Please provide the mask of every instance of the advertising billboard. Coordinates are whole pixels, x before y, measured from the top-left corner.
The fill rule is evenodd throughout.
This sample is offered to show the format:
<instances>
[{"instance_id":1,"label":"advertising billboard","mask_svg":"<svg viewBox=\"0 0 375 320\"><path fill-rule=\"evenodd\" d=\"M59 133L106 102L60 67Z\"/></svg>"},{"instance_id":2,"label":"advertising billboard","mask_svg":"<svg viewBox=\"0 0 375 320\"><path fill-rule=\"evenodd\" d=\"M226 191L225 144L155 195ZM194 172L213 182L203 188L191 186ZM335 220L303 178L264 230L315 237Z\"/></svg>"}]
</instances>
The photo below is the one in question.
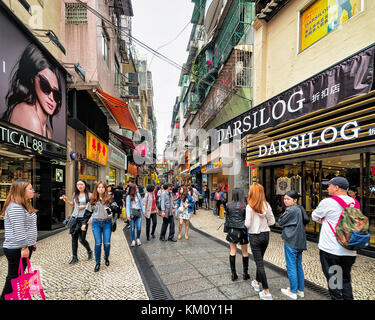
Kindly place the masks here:
<instances>
[{"instance_id":1,"label":"advertising billboard","mask_svg":"<svg viewBox=\"0 0 375 320\"><path fill-rule=\"evenodd\" d=\"M108 160L108 145L89 131L86 131L86 157L87 159L95 162L100 164L104 166L107 166Z\"/></svg>"},{"instance_id":2,"label":"advertising billboard","mask_svg":"<svg viewBox=\"0 0 375 320\"><path fill-rule=\"evenodd\" d=\"M317 0L310 5L304 10L301 12L300 43L300 51L301 51L308 47L335 29L340 25L357 14L362 10L361 5L361 0Z\"/></svg>"},{"instance_id":3,"label":"advertising billboard","mask_svg":"<svg viewBox=\"0 0 375 320\"><path fill-rule=\"evenodd\" d=\"M4 125L9 124L28 131L31 133L60 144L66 146L66 83L61 69L45 51L23 30L8 16L6 12L0 9L0 41L1 45L0 52L0 120Z\"/></svg>"}]
</instances>

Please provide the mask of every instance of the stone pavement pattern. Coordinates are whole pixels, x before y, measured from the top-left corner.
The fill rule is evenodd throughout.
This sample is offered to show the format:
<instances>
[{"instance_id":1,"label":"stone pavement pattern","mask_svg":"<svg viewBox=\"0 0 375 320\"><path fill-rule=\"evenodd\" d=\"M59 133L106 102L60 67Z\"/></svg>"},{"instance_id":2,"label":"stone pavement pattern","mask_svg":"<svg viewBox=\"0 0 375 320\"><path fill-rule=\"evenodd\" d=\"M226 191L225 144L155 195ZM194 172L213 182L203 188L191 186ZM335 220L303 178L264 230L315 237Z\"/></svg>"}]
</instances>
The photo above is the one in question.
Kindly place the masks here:
<instances>
[{"instance_id":1,"label":"stone pavement pattern","mask_svg":"<svg viewBox=\"0 0 375 320\"><path fill-rule=\"evenodd\" d=\"M32 268L40 270L42 282L45 294L47 300L128 300L149 299L122 230L126 224L119 220L116 231L112 234L110 258L110 266L106 267L103 258L100 271L96 273L94 271L95 261L94 256L92 261L87 261L87 252L79 242L78 256L79 262L73 265L69 265L72 256L71 241L71 234L66 230L37 242L37 249L33 254L31 260ZM7 272L7 260L4 255L0 259L0 285L2 290ZM87 234L87 239L90 244L92 250L94 250L94 239L92 233L91 224ZM101 254L104 255L103 249Z\"/></svg>"},{"instance_id":2,"label":"stone pavement pattern","mask_svg":"<svg viewBox=\"0 0 375 320\"><path fill-rule=\"evenodd\" d=\"M352 283L354 299L359 300L375 300L375 259L361 255L357 255L355 263L352 268ZM319 253L318 244L307 240L307 249L303 254L303 267L306 281L308 280L322 287L327 288L327 283L321 268ZM193 226L217 238L225 241L226 234L223 231L223 224L224 220L212 215L212 210L206 211L205 209L201 209L193 216L192 221ZM264 258L267 261L277 266L286 270L284 252L284 246L280 233L270 232L270 242ZM249 254L251 250L249 246Z\"/></svg>"},{"instance_id":3,"label":"stone pavement pattern","mask_svg":"<svg viewBox=\"0 0 375 320\"><path fill-rule=\"evenodd\" d=\"M239 279L232 283L229 262L229 248L213 239L191 229L189 233L189 240L183 238L175 243L169 241L163 242L159 240L162 219L158 216L158 223L156 231L156 239L146 240L145 231L145 223L143 223L141 238L142 246L174 299L181 300L260 300L259 296L251 286L251 282L255 277L256 268L253 260L249 258L249 272L251 279L246 281L242 280L242 255L236 254L236 268ZM290 299L282 294L280 289L289 287L289 281L287 277L269 268L265 267L271 293L275 300L285 300ZM305 300L326 300L328 298L305 287ZM193 221L197 222L199 215L204 215L198 211L198 215L193 217ZM137 246L131 250L138 250ZM198 227L196 222L194 227Z\"/></svg>"}]
</instances>

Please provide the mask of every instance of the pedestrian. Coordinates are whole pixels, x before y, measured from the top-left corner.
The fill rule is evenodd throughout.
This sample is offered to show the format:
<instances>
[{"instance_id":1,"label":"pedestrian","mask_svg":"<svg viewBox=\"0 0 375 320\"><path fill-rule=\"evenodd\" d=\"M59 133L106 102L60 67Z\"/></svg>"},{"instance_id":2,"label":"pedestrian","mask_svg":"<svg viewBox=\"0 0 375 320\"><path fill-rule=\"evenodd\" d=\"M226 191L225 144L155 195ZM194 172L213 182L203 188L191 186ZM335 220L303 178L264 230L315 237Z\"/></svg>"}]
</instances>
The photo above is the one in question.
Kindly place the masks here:
<instances>
[{"instance_id":1,"label":"pedestrian","mask_svg":"<svg viewBox=\"0 0 375 320\"><path fill-rule=\"evenodd\" d=\"M206 209L207 210L209 210L209 203L210 191L207 185L204 187L203 196Z\"/></svg>"},{"instance_id":2,"label":"pedestrian","mask_svg":"<svg viewBox=\"0 0 375 320\"><path fill-rule=\"evenodd\" d=\"M289 190L284 196L284 203L287 209L280 217L278 221L279 225L283 227L282 234L282 238L284 241L284 249L287 271L290 287L286 289L281 289L281 292L285 295L295 300L296 300L298 296L302 298L304 297L304 273L302 265L302 252L307 249L306 244L306 236L305 227L303 221L303 212L304 208L298 205L299 196L297 192L293 190Z\"/></svg>"},{"instance_id":3,"label":"pedestrian","mask_svg":"<svg viewBox=\"0 0 375 320\"><path fill-rule=\"evenodd\" d=\"M90 200L87 205L82 224L82 230L86 231L89 220L92 219L92 229L95 242L95 258L96 264L93 272L98 272L100 269L102 244L103 242L104 251L105 265L109 266L110 262L109 261L111 237L112 220L118 208L116 203L108 193L106 183L102 181L98 181L95 186Z\"/></svg>"},{"instance_id":4,"label":"pedestrian","mask_svg":"<svg viewBox=\"0 0 375 320\"><path fill-rule=\"evenodd\" d=\"M177 209L179 221L179 229L178 240L181 240L181 236L183 224L185 224L185 239L188 240L189 222L192 217L192 213L194 209L194 200L189 194L186 187L181 187L179 191L179 198L177 201Z\"/></svg>"},{"instance_id":5,"label":"pedestrian","mask_svg":"<svg viewBox=\"0 0 375 320\"><path fill-rule=\"evenodd\" d=\"M146 219L146 235L147 241L150 241L150 228L151 222L152 220L152 225L151 236L154 240L155 236L155 232L157 224L157 218L156 214L158 213L158 209L156 203L156 199L154 193L154 186L149 184L146 188L147 193L145 195L144 200L143 198L144 203L145 215L144 215Z\"/></svg>"},{"instance_id":6,"label":"pedestrian","mask_svg":"<svg viewBox=\"0 0 375 320\"><path fill-rule=\"evenodd\" d=\"M191 193L191 195L194 201L194 212L192 213L196 214L196 210L199 204L199 197L200 195L198 191L195 187L195 185L191 185L190 191Z\"/></svg>"},{"instance_id":7,"label":"pedestrian","mask_svg":"<svg viewBox=\"0 0 375 320\"><path fill-rule=\"evenodd\" d=\"M246 211L246 201L243 190L239 188L234 188L232 192L232 202L228 203L226 207L226 213L225 228L227 232L226 240L229 242L230 248L230 254L229 259L230 263L230 267L232 275L232 282L239 278L238 277L236 271L236 266L235 264L237 248L237 244L241 245L242 254L243 270L243 279L246 280L250 278L248 271L248 264L249 260L247 246L249 242L247 234L247 230L245 225Z\"/></svg>"},{"instance_id":8,"label":"pedestrian","mask_svg":"<svg viewBox=\"0 0 375 320\"><path fill-rule=\"evenodd\" d=\"M177 207L177 202L180 196L178 187L173 187L172 189L171 196L173 208L176 209ZM177 210L175 210L175 214L176 220L178 219L178 215Z\"/></svg>"},{"instance_id":9,"label":"pedestrian","mask_svg":"<svg viewBox=\"0 0 375 320\"><path fill-rule=\"evenodd\" d=\"M172 201L170 193L171 189L171 185L166 183L163 187L163 192L162 192L160 197L161 215L163 219L163 223L161 229L160 236L160 240L163 241L170 241L175 242L178 240L174 239L175 230L174 215L175 208L174 210L173 206ZM166 234L168 226L169 225L170 226L168 239L165 239Z\"/></svg>"},{"instance_id":10,"label":"pedestrian","mask_svg":"<svg viewBox=\"0 0 375 320\"><path fill-rule=\"evenodd\" d=\"M134 184L132 184L129 189L129 193L126 199L126 207L127 217L130 222L131 236L132 241L130 246L133 247L137 244L139 247L141 244L140 238L141 230L142 215L145 214L145 210L142 201L141 195L139 194L137 186ZM137 233L135 236L135 229L137 229Z\"/></svg>"},{"instance_id":11,"label":"pedestrian","mask_svg":"<svg viewBox=\"0 0 375 320\"><path fill-rule=\"evenodd\" d=\"M337 176L326 182L323 182L324 186L328 184L328 193L331 197L323 199L312 213L312 220L321 224L319 241L318 245L322 270L327 280L329 293L332 300L353 300L351 280L351 269L356 259L356 251L347 249L339 244L331 227L337 225L342 212L344 208L333 197L337 197L348 205L359 207L359 203L347 194L349 186L348 180L343 177Z\"/></svg>"},{"instance_id":12,"label":"pedestrian","mask_svg":"<svg viewBox=\"0 0 375 320\"><path fill-rule=\"evenodd\" d=\"M215 193L216 207L216 213L214 210L214 216L219 216L220 212L221 205L223 204L225 199L224 196L224 195L220 188L217 188Z\"/></svg>"},{"instance_id":13,"label":"pedestrian","mask_svg":"<svg viewBox=\"0 0 375 320\"><path fill-rule=\"evenodd\" d=\"M72 197L72 201L69 201L66 196L67 195L62 195L61 198L64 202L73 207L73 211L71 217L72 221L73 222L69 223L70 227L69 231L72 237L72 259L68 264L74 264L78 262L78 241L84 246L87 251L88 255L88 260L92 260L92 251L86 237L88 229L88 225L83 231L82 229L82 225L87 204L88 204L92 194L88 192L86 182L83 180L79 179L76 183L74 192Z\"/></svg>"},{"instance_id":14,"label":"pedestrian","mask_svg":"<svg viewBox=\"0 0 375 320\"><path fill-rule=\"evenodd\" d=\"M246 216L245 225L248 229L250 246L256 265L256 279L251 282L251 284L255 291L259 293L259 297L264 300L273 300L272 296L269 290L267 279L265 271L263 258L269 242L269 236L270 230L269 226L275 224L275 219L270 205L266 200L263 185L256 183L250 186L248 198L248 203L246 209ZM260 291L260 285L261 283L264 291Z\"/></svg>"},{"instance_id":15,"label":"pedestrian","mask_svg":"<svg viewBox=\"0 0 375 320\"><path fill-rule=\"evenodd\" d=\"M142 198L143 198L145 194L144 191L144 187L141 182L138 186L139 192Z\"/></svg>"},{"instance_id":16,"label":"pedestrian","mask_svg":"<svg viewBox=\"0 0 375 320\"><path fill-rule=\"evenodd\" d=\"M24 271L27 265L27 258L31 258L32 252L36 250L37 232L37 214L38 210L34 209L31 202L34 195L34 191L32 186L28 181L16 180L12 184L8 195L4 203L1 214L4 220L4 235L3 250L8 262L8 271L0 300L4 300L6 294L12 293L12 289L11 280L17 278L21 257Z\"/></svg>"}]
</instances>

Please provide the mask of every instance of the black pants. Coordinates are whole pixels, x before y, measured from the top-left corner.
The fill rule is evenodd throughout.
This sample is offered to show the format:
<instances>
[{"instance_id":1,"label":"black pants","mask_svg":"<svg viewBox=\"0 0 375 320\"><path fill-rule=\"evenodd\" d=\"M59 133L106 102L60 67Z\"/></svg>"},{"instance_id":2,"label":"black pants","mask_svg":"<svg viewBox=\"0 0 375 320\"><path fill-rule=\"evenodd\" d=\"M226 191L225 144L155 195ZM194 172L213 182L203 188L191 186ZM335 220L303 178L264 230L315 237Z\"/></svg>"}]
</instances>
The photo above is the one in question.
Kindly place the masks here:
<instances>
[{"instance_id":1,"label":"black pants","mask_svg":"<svg viewBox=\"0 0 375 320\"><path fill-rule=\"evenodd\" d=\"M86 231L83 231L80 229L72 235L72 248L73 256L77 257L78 247L78 241L86 248L87 252L91 252L91 249L89 244L86 238L88 228L88 224L86 227Z\"/></svg>"},{"instance_id":2,"label":"black pants","mask_svg":"<svg viewBox=\"0 0 375 320\"><path fill-rule=\"evenodd\" d=\"M167 230L169 224L170 226L169 236L168 239L172 239L174 238L175 230L174 215L172 214L171 216L163 218L163 223L161 228L160 239L165 239L165 237Z\"/></svg>"},{"instance_id":3,"label":"black pants","mask_svg":"<svg viewBox=\"0 0 375 320\"><path fill-rule=\"evenodd\" d=\"M150 236L150 231L151 219L152 221L152 226L151 235L154 235L157 223L157 218L156 213L151 213L150 218L146 218L146 235L148 239Z\"/></svg>"},{"instance_id":4,"label":"black pants","mask_svg":"<svg viewBox=\"0 0 375 320\"><path fill-rule=\"evenodd\" d=\"M269 242L269 232L262 232L259 234L250 234L249 239L251 250L257 267L256 272L256 281L262 283L263 289L268 289L268 284L264 266L264 262L263 258Z\"/></svg>"},{"instance_id":5,"label":"black pants","mask_svg":"<svg viewBox=\"0 0 375 320\"><path fill-rule=\"evenodd\" d=\"M18 271L21 255L21 249L11 249L3 248L4 252L4 254L6 257L8 261L8 272L2 293L0 299L0 300L4 300L5 299L5 295L13 292L13 289L11 284L11 280L17 278L18 276ZM24 272L27 266L27 259L23 257L22 261L23 265ZM32 252L33 247L31 245L29 248L29 258L31 258Z\"/></svg>"},{"instance_id":6,"label":"black pants","mask_svg":"<svg viewBox=\"0 0 375 320\"><path fill-rule=\"evenodd\" d=\"M220 207L222 203L222 201L220 200L216 200L216 214L219 215L220 213Z\"/></svg>"},{"instance_id":7,"label":"black pants","mask_svg":"<svg viewBox=\"0 0 375 320\"><path fill-rule=\"evenodd\" d=\"M322 270L327 280L329 293L332 300L353 300L353 296L351 282L351 274L350 276L352 265L354 264L356 257L354 256L338 256L328 253L324 251L320 250L320 259L322 267Z\"/></svg>"}]
</instances>

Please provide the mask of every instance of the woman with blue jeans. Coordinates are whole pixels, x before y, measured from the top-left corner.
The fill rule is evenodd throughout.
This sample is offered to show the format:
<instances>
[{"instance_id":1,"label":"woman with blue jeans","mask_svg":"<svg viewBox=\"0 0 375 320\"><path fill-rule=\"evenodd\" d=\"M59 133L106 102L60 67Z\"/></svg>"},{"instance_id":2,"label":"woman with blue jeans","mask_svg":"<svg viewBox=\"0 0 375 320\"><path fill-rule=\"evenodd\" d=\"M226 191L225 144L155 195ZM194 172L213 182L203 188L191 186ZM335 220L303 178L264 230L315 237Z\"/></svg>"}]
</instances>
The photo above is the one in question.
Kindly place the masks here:
<instances>
[{"instance_id":1,"label":"woman with blue jeans","mask_svg":"<svg viewBox=\"0 0 375 320\"><path fill-rule=\"evenodd\" d=\"M132 244L130 246L134 247L136 243L139 247L141 245L140 236L141 232L141 228L142 216L146 214L142 201L142 199L135 184L132 184L129 189L129 193L126 199L126 209L128 220L130 220ZM137 236L135 239L135 227L137 230Z\"/></svg>"},{"instance_id":2,"label":"woman with blue jeans","mask_svg":"<svg viewBox=\"0 0 375 320\"><path fill-rule=\"evenodd\" d=\"M285 256L288 276L290 284L290 287L286 289L281 289L282 293L293 299L297 299L297 296L304 297L304 274L302 264L302 252L307 249L306 246L306 237L305 228L303 222L303 218L302 207L298 205L298 200L299 196L297 192L293 190L290 190L284 196L284 202L286 207L286 211L279 219L279 225L283 227L282 236L284 243Z\"/></svg>"},{"instance_id":3,"label":"woman with blue jeans","mask_svg":"<svg viewBox=\"0 0 375 320\"><path fill-rule=\"evenodd\" d=\"M106 183L100 180L95 186L90 202L87 204L82 225L82 231L86 231L86 227L91 217L92 221L92 229L95 242L95 255L96 265L93 271L97 272L100 270L102 242L104 249L105 266L109 266L109 259L111 235L112 219L118 208L116 203L108 193Z\"/></svg>"}]
</instances>

